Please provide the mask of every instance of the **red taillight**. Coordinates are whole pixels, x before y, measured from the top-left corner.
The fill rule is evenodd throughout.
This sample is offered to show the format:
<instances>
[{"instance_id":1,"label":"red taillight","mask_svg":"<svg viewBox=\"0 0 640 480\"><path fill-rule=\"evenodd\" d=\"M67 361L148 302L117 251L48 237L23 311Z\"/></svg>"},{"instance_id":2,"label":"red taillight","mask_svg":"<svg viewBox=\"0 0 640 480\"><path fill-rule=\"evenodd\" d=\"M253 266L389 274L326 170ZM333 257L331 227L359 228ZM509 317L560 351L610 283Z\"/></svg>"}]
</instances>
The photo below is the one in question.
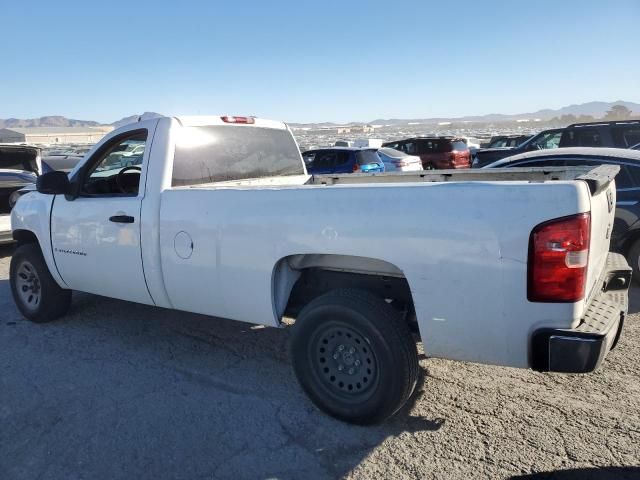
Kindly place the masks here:
<instances>
[{"instance_id":1,"label":"red taillight","mask_svg":"<svg viewBox=\"0 0 640 480\"><path fill-rule=\"evenodd\" d=\"M226 123L245 124L254 124L256 120L252 117L240 116L223 116L222 115L221 120Z\"/></svg>"},{"instance_id":2,"label":"red taillight","mask_svg":"<svg viewBox=\"0 0 640 480\"><path fill-rule=\"evenodd\" d=\"M354 163L353 168L353 173L360 172L360 167L358 163Z\"/></svg>"},{"instance_id":3,"label":"red taillight","mask_svg":"<svg viewBox=\"0 0 640 480\"><path fill-rule=\"evenodd\" d=\"M590 237L590 213L586 213L562 218L543 223L535 227L530 236L528 267L528 300L534 302L576 302L583 299L585 294Z\"/></svg>"}]
</instances>

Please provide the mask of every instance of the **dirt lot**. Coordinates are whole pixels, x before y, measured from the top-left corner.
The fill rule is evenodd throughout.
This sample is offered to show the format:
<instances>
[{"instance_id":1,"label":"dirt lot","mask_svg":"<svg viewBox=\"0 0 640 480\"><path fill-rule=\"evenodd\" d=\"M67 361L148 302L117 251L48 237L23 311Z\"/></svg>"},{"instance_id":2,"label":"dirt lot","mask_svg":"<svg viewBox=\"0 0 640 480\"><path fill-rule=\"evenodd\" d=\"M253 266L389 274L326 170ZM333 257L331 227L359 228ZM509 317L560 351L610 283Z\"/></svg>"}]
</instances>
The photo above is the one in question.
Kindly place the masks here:
<instances>
[{"instance_id":1,"label":"dirt lot","mask_svg":"<svg viewBox=\"0 0 640 480\"><path fill-rule=\"evenodd\" d=\"M568 376L421 358L424 378L413 404L384 425L364 428L346 425L317 412L298 387L287 360L287 329L270 329L80 294L75 296L71 315L49 325L36 325L22 319L12 303L7 277L11 249L0 249L0 479L89 479L338 478L640 478L640 315L630 315L621 342L598 373L582 376ZM640 290L632 291L632 312L640 312Z\"/></svg>"}]
</instances>

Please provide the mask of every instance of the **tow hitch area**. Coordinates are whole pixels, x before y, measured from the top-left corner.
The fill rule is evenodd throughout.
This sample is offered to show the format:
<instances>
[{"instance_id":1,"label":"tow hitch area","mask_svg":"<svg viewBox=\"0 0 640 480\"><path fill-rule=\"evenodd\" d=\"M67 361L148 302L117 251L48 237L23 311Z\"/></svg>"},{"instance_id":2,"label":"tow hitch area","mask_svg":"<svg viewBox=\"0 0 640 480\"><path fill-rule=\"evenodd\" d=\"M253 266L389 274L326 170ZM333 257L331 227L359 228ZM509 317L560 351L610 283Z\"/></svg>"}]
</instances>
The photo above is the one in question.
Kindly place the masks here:
<instances>
[{"instance_id":1,"label":"tow hitch area","mask_svg":"<svg viewBox=\"0 0 640 480\"><path fill-rule=\"evenodd\" d=\"M615 347L621 334L628 307L628 290L631 279L631 269L622 255L610 252L602 282L602 289L591 302L580 324L574 329L541 329L535 332L532 338L532 368L539 371L549 371L567 373L588 373L598 368L610 350Z\"/></svg>"}]
</instances>

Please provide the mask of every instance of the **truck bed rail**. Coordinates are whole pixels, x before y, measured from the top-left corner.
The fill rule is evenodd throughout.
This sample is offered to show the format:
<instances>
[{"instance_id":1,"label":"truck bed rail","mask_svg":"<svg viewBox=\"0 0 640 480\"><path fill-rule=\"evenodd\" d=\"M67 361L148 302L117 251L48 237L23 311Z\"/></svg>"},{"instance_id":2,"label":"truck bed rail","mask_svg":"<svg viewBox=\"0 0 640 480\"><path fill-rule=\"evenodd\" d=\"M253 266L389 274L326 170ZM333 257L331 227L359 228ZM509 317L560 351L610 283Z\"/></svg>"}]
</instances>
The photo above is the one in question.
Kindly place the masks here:
<instances>
[{"instance_id":1,"label":"truck bed rail","mask_svg":"<svg viewBox=\"0 0 640 480\"><path fill-rule=\"evenodd\" d=\"M535 167L480 169L434 170L421 172L363 173L332 175L314 175L308 183L316 185L354 184L365 183L458 182L473 181L517 181L540 182L558 180L583 180L587 182L592 193L593 194L599 191L611 181L619 171L619 167L614 165L605 165L594 168L588 166L554 167Z\"/></svg>"}]
</instances>

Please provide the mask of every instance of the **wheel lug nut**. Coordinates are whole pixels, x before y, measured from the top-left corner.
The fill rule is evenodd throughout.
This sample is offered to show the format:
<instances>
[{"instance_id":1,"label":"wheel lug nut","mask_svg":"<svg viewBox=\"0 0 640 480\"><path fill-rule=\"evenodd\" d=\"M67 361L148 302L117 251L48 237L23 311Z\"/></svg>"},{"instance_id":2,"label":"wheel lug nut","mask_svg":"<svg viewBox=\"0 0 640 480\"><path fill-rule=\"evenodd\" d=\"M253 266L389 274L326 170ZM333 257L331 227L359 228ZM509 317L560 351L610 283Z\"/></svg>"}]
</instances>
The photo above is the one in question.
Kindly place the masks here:
<instances>
[{"instance_id":1,"label":"wheel lug nut","mask_svg":"<svg viewBox=\"0 0 640 480\"><path fill-rule=\"evenodd\" d=\"M361 364L360 360L355 360L354 365L356 366L360 366Z\"/></svg>"},{"instance_id":2,"label":"wheel lug nut","mask_svg":"<svg viewBox=\"0 0 640 480\"><path fill-rule=\"evenodd\" d=\"M343 371L344 370L344 366L343 365L339 365L338 368L339 371Z\"/></svg>"},{"instance_id":3,"label":"wheel lug nut","mask_svg":"<svg viewBox=\"0 0 640 480\"><path fill-rule=\"evenodd\" d=\"M348 372L351 376L354 372L354 369L352 368L351 367L348 371Z\"/></svg>"},{"instance_id":4,"label":"wheel lug nut","mask_svg":"<svg viewBox=\"0 0 640 480\"><path fill-rule=\"evenodd\" d=\"M356 348L352 347L349 349L349 353L351 354L355 353L355 349Z\"/></svg>"},{"instance_id":5,"label":"wheel lug nut","mask_svg":"<svg viewBox=\"0 0 640 480\"><path fill-rule=\"evenodd\" d=\"M344 345L339 345L338 348L339 351L344 351L345 347Z\"/></svg>"},{"instance_id":6,"label":"wheel lug nut","mask_svg":"<svg viewBox=\"0 0 640 480\"><path fill-rule=\"evenodd\" d=\"M335 353L333 356L333 358L337 360L339 356L338 353Z\"/></svg>"}]
</instances>

